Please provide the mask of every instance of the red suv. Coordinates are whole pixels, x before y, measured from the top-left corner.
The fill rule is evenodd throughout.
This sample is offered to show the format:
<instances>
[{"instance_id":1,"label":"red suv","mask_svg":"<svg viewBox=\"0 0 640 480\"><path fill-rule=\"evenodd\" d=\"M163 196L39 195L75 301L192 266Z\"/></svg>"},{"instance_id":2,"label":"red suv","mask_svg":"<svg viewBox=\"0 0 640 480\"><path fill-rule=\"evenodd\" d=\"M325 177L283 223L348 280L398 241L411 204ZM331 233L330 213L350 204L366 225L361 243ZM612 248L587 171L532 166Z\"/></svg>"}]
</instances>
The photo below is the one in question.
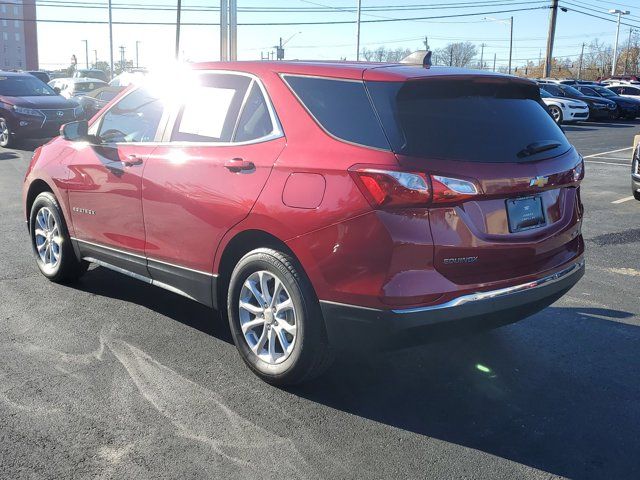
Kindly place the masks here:
<instances>
[{"instance_id":1,"label":"red suv","mask_svg":"<svg viewBox=\"0 0 640 480\"><path fill-rule=\"evenodd\" d=\"M55 282L76 280L92 262L166 289L226 312L235 343L248 367L269 383L290 384L310 379L327 366L335 348L389 345L394 338L415 339L438 325L492 327L521 319L553 303L577 282L584 271L580 184L584 162L545 110L536 84L527 80L479 71L359 63L243 62L198 64L169 82L152 81L125 91L90 121L66 124L61 136L35 151L24 185L24 207L36 261L43 274Z\"/></svg>"}]
</instances>

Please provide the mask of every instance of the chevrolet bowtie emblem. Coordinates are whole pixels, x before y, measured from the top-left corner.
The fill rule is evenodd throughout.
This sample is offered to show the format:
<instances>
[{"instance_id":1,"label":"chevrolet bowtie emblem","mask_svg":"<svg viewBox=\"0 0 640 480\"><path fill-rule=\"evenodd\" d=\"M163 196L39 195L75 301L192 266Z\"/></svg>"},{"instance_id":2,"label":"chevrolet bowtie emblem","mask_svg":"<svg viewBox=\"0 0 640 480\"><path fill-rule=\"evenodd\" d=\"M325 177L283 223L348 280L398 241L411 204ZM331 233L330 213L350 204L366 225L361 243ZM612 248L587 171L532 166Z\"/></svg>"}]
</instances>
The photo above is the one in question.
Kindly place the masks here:
<instances>
[{"instance_id":1,"label":"chevrolet bowtie emblem","mask_svg":"<svg viewBox=\"0 0 640 480\"><path fill-rule=\"evenodd\" d=\"M535 186L539 187L543 187L547 184L549 180L548 177L540 176L533 178L530 181L529 186L531 187Z\"/></svg>"}]
</instances>

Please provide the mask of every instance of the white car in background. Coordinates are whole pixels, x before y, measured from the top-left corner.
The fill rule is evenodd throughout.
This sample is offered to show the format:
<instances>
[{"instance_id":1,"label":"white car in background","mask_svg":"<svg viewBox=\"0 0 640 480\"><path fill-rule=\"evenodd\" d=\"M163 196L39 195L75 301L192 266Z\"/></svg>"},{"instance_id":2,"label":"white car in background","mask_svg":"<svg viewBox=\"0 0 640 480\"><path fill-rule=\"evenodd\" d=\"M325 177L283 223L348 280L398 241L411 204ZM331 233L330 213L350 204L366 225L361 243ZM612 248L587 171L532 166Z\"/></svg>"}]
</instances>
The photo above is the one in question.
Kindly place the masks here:
<instances>
[{"instance_id":1,"label":"white car in background","mask_svg":"<svg viewBox=\"0 0 640 480\"><path fill-rule=\"evenodd\" d=\"M540 94L552 117L557 124L568 123L588 120L589 116L589 108L587 104L579 100L566 98L555 97L544 90L540 88Z\"/></svg>"},{"instance_id":2,"label":"white car in background","mask_svg":"<svg viewBox=\"0 0 640 480\"><path fill-rule=\"evenodd\" d=\"M60 95L69 99L78 96L84 95L98 88L107 86L107 83L99 79L85 78L60 78L50 81L48 85L56 91Z\"/></svg>"},{"instance_id":3,"label":"white car in background","mask_svg":"<svg viewBox=\"0 0 640 480\"><path fill-rule=\"evenodd\" d=\"M606 85L605 87L621 96L635 99L640 101L640 84L628 82L623 83L621 82L619 83Z\"/></svg>"}]
</instances>

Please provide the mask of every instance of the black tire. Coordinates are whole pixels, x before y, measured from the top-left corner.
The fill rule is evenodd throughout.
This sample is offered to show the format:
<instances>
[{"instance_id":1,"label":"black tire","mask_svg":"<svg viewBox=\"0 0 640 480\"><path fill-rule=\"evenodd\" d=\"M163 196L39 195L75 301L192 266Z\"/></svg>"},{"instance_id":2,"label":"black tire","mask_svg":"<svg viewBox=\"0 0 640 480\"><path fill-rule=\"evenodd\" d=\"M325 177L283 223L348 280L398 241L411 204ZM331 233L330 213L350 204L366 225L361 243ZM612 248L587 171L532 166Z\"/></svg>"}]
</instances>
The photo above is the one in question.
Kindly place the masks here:
<instances>
[{"instance_id":1,"label":"black tire","mask_svg":"<svg viewBox=\"0 0 640 480\"><path fill-rule=\"evenodd\" d=\"M560 126L563 122L563 116L562 111L559 107L555 105L551 105L550 107L549 105L549 112L554 120Z\"/></svg>"},{"instance_id":2,"label":"black tire","mask_svg":"<svg viewBox=\"0 0 640 480\"><path fill-rule=\"evenodd\" d=\"M43 275L53 282L64 283L77 280L87 271L89 263L78 259L74 251L65 221L58 202L54 195L49 192L43 192L37 196L32 206L30 214L29 227L32 247L38 267ZM39 252L36 237L41 238L37 233L41 226L38 222L38 214L45 208L53 218L58 229L56 237L60 238L58 250L58 259L55 265L45 263Z\"/></svg>"},{"instance_id":3,"label":"black tire","mask_svg":"<svg viewBox=\"0 0 640 480\"><path fill-rule=\"evenodd\" d=\"M14 139L12 136L11 130L8 123L4 118L0 117L0 147L5 148L11 148L14 143Z\"/></svg>"},{"instance_id":4,"label":"black tire","mask_svg":"<svg viewBox=\"0 0 640 480\"><path fill-rule=\"evenodd\" d=\"M311 380L321 374L332 363L333 355L328 342L321 312L317 298L309 280L296 260L286 253L267 248L260 248L250 252L240 259L234 269L230 279L227 300L227 309L230 328L234 342L243 360L256 375L268 383L276 385L292 385ZM252 351L242 331L239 303L244 284L250 276L264 270L282 283L294 307L296 332L291 352L287 356L283 353L284 360L279 363L268 363ZM272 328L265 323L263 327L255 327L259 329Z\"/></svg>"},{"instance_id":5,"label":"black tire","mask_svg":"<svg viewBox=\"0 0 640 480\"><path fill-rule=\"evenodd\" d=\"M640 192L636 191L633 191L633 195L636 200L640 201Z\"/></svg>"}]
</instances>

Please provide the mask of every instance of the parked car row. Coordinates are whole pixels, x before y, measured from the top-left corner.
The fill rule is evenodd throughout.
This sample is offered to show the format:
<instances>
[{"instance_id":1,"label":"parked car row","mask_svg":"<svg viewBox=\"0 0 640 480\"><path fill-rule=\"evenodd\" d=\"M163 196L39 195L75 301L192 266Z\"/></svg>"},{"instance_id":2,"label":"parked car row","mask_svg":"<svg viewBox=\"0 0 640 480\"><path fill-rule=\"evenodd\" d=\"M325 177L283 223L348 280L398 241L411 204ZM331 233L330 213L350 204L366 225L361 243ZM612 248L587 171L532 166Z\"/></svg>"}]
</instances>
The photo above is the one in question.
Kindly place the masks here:
<instances>
[{"instance_id":1,"label":"parked car row","mask_svg":"<svg viewBox=\"0 0 640 480\"><path fill-rule=\"evenodd\" d=\"M581 120L603 120L634 119L640 116L640 85L635 86L630 84L608 84L604 85L600 83L566 79L542 79L538 81L543 99L548 108L550 113L557 123L568 123ZM588 113L586 119L583 113L586 106ZM579 109L579 114L575 115Z\"/></svg>"}]
</instances>

